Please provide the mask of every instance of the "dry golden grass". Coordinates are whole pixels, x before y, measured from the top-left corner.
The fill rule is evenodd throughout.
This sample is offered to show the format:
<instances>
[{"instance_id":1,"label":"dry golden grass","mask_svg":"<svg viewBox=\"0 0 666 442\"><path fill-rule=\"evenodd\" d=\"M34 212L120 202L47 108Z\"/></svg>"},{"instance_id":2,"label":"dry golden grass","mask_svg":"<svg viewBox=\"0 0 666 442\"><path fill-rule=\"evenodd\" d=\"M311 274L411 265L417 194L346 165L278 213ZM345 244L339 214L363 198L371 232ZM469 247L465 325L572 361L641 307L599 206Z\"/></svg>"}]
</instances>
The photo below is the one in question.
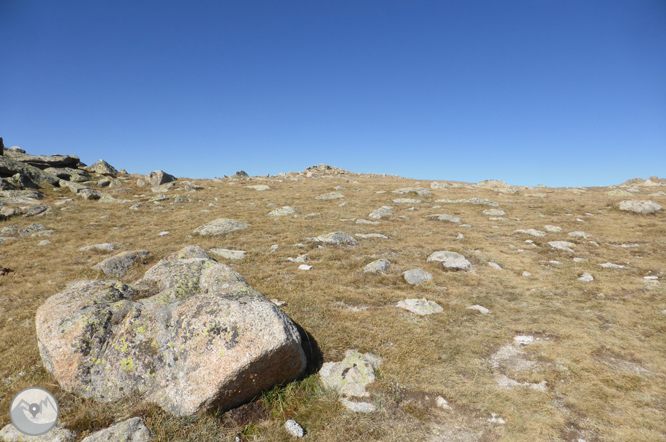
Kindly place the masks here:
<instances>
[{"instance_id":1,"label":"dry golden grass","mask_svg":"<svg viewBox=\"0 0 666 442\"><path fill-rule=\"evenodd\" d=\"M196 192L169 192L161 207L150 202L136 212L126 204L108 204L77 200L62 207L52 204L70 192L47 189L45 201L54 207L45 217L12 219L0 224L25 226L35 221L55 230L49 246L36 246L43 238L23 238L0 245L0 264L15 271L0 278L0 410L7 410L14 393L29 386L41 386L55 393L61 407L61 421L81 438L127 417L142 416L157 441L231 441L239 434L244 440L291 441L282 424L292 417L304 426L310 440L463 441L663 441L666 436L666 285L643 280L649 274L663 278L666 240L666 213L646 216L618 211L614 204L625 198L607 196L607 188L590 188L582 195L566 189L521 190L516 196L473 187L432 190L434 195L413 206L393 203L393 190L403 187L429 187L429 182L398 178L348 174L330 178L285 177L194 181L205 189ZM351 347L383 357L377 381L369 387L379 411L368 415L351 413L319 385L317 374L267 392L243 409L225 413L214 409L191 418L174 418L135 397L112 405L81 399L60 389L55 378L43 369L37 346L34 319L37 307L71 281L103 278L89 267L109 256L124 250L148 249L152 254L122 278L131 283L163 257L190 244L247 251L245 260L226 262L266 297L287 301L282 309L316 339L325 361L340 361ZM523 349L535 368L512 375L518 382L547 382L546 393L523 387L499 389L489 358L517 335L531 335L542 339ZM386 234L390 239L359 239L357 247L317 247L305 238L336 231ZM190 235L197 226L222 217L248 222L250 227L224 236L207 238ZM472 272L447 272L425 259L437 249L460 252L473 262ZM424 297L443 305L444 313L422 317L394 307L399 300ZM504 220L489 221L482 205L434 203L439 198L456 199L474 197L491 199L507 212ZM394 216L375 225L361 225L340 219L363 218L384 204L394 207ZM410 287L400 273L420 267L434 275L432 282ZM149 188L136 188L134 176L117 197L146 201L154 195ZM387 275L363 274L364 265L382 257L393 262ZM268 203L294 207L299 217L267 218ZM563 231L538 238L513 232L517 229L542 229L546 223L562 227ZM549 248L547 241L571 241L583 262L574 262L570 254ZM106 242L120 245L115 253L81 252L79 247ZM455 214L471 227L425 219L426 214ZM308 253L312 270L304 272L286 258ZM343 185L344 200L321 201L313 198ZM438 394L447 399L453 410L439 410L433 403ZM487 316L465 308L476 303L491 310ZM606 261L626 265L624 269L604 269L597 265ZM175 193L191 198L193 202L171 205ZM266 183L273 190L259 192L243 186ZM596 277L590 284L576 281L584 271ZM569 238L567 232L583 230L590 238ZM488 422L493 412L507 421L504 425ZM547 192L547 198L524 197L534 192ZM8 413L2 412L0 426L9 423ZM637 248L619 248L619 244L640 243ZM486 262L497 262L504 270L492 269ZM304 219L309 213L321 213L320 217ZM652 188L636 196L641 200ZM281 247L270 254L273 243Z\"/></svg>"}]
</instances>

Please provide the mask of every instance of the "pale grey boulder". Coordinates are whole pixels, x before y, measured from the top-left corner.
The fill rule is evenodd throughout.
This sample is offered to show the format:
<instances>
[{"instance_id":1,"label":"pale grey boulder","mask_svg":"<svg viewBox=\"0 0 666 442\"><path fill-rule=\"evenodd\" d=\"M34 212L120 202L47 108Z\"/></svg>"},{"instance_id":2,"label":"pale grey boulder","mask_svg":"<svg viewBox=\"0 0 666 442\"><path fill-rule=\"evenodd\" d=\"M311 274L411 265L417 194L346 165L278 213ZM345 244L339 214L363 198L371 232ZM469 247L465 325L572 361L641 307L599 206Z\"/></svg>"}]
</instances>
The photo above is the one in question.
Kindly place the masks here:
<instances>
[{"instance_id":1,"label":"pale grey boulder","mask_svg":"<svg viewBox=\"0 0 666 442\"><path fill-rule=\"evenodd\" d=\"M504 210L498 209L488 209L483 211L483 214L489 216L502 216L506 215L506 212Z\"/></svg>"},{"instance_id":2,"label":"pale grey boulder","mask_svg":"<svg viewBox=\"0 0 666 442\"><path fill-rule=\"evenodd\" d=\"M275 217L276 216L287 216L295 214L295 210L291 207L287 206L283 206L285 207L275 209L267 214L267 216Z\"/></svg>"},{"instance_id":3,"label":"pale grey boulder","mask_svg":"<svg viewBox=\"0 0 666 442\"><path fill-rule=\"evenodd\" d=\"M47 205L40 205L38 206L26 207L22 207L23 213L23 217L43 216L51 211L51 206Z\"/></svg>"},{"instance_id":4,"label":"pale grey boulder","mask_svg":"<svg viewBox=\"0 0 666 442\"><path fill-rule=\"evenodd\" d=\"M54 186L58 184L59 179L52 175L44 172L40 169L34 166L29 165L13 159L7 156L0 156L0 176L6 177L10 177L18 173L28 178L32 182L42 186L48 184Z\"/></svg>"},{"instance_id":5,"label":"pale grey boulder","mask_svg":"<svg viewBox=\"0 0 666 442\"><path fill-rule=\"evenodd\" d=\"M68 167L51 167L44 169L44 172L55 176L60 179L65 180L72 182L81 182L90 181L92 177L89 172L83 169L76 169Z\"/></svg>"},{"instance_id":6,"label":"pale grey boulder","mask_svg":"<svg viewBox=\"0 0 666 442\"><path fill-rule=\"evenodd\" d=\"M392 193L396 194L405 195L411 193L424 197L431 196L432 192L424 188L406 187L408 188L402 188L392 191Z\"/></svg>"},{"instance_id":7,"label":"pale grey boulder","mask_svg":"<svg viewBox=\"0 0 666 442\"><path fill-rule=\"evenodd\" d=\"M164 184L157 186L151 187L151 191L154 193L167 193L170 189L174 187L176 183L172 181L173 182L168 182Z\"/></svg>"},{"instance_id":8,"label":"pale grey boulder","mask_svg":"<svg viewBox=\"0 0 666 442\"><path fill-rule=\"evenodd\" d=\"M590 274L591 273L585 272L578 278L577 277L578 281L585 282L590 282L594 281L594 277Z\"/></svg>"},{"instance_id":9,"label":"pale grey boulder","mask_svg":"<svg viewBox=\"0 0 666 442\"><path fill-rule=\"evenodd\" d=\"M651 214L661 210L663 208L658 204L649 200L644 201L634 200L627 200L619 202L619 209L625 211L630 211L635 213L644 214Z\"/></svg>"},{"instance_id":10,"label":"pale grey boulder","mask_svg":"<svg viewBox=\"0 0 666 442\"><path fill-rule=\"evenodd\" d=\"M519 233L526 234L537 237L542 237L547 236L545 232L534 229L519 229L514 231L514 233Z\"/></svg>"},{"instance_id":11,"label":"pale grey boulder","mask_svg":"<svg viewBox=\"0 0 666 442\"><path fill-rule=\"evenodd\" d=\"M366 273L385 273L390 265L390 261L386 259L380 259L371 262L365 266L363 271Z\"/></svg>"},{"instance_id":12,"label":"pale grey boulder","mask_svg":"<svg viewBox=\"0 0 666 442\"><path fill-rule=\"evenodd\" d=\"M159 293L136 302L130 301L136 292L129 286L116 281L81 281L70 284L65 290L49 298L37 311L36 322L39 349L45 368L54 375L64 390L105 402L113 401L139 393L146 401L155 403L170 413L181 416L190 415L213 406L229 409L246 402L267 388L297 378L305 370L307 362L297 327L280 309L251 287L242 276L227 266L199 256L208 256L200 247L189 247L167 257L152 268L136 283L136 287L154 286Z\"/></svg>"},{"instance_id":13,"label":"pale grey boulder","mask_svg":"<svg viewBox=\"0 0 666 442\"><path fill-rule=\"evenodd\" d=\"M327 234L316 237L310 238L306 238L310 241L318 242L322 242L328 244L338 245L343 244L354 245L358 242L352 237L346 233L342 232L333 232Z\"/></svg>"},{"instance_id":14,"label":"pale grey boulder","mask_svg":"<svg viewBox=\"0 0 666 442\"><path fill-rule=\"evenodd\" d=\"M244 258L246 253L245 251L232 250L226 249L214 248L209 250L209 253L218 256L228 259L233 260L239 260Z\"/></svg>"},{"instance_id":15,"label":"pale grey boulder","mask_svg":"<svg viewBox=\"0 0 666 442\"><path fill-rule=\"evenodd\" d=\"M478 198L474 197L472 198L456 200L443 199L437 200L434 202L448 204L465 203L479 205L486 205L490 207L495 207L499 206L499 204L488 199L482 198Z\"/></svg>"},{"instance_id":16,"label":"pale grey boulder","mask_svg":"<svg viewBox=\"0 0 666 442\"><path fill-rule=\"evenodd\" d=\"M460 223L462 222L461 218L454 216L446 214L435 214L431 215L428 215L427 218L429 218L433 220L442 221L453 223Z\"/></svg>"},{"instance_id":17,"label":"pale grey boulder","mask_svg":"<svg viewBox=\"0 0 666 442\"><path fill-rule=\"evenodd\" d=\"M397 307L405 309L413 313L417 314L421 316L439 313L443 312L443 308L438 304L433 301L429 301L424 298L422 299L407 299L403 301L398 302Z\"/></svg>"},{"instance_id":18,"label":"pale grey boulder","mask_svg":"<svg viewBox=\"0 0 666 442\"><path fill-rule=\"evenodd\" d=\"M336 363L332 362L327 362L323 364L319 372L319 376L325 388L332 390L343 396L352 397L368 397L371 395L365 389L368 384L372 383L376 379L375 370L381 365L382 359L371 353L360 354L357 350L346 350L345 357L342 361Z\"/></svg>"},{"instance_id":19,"label":"pale grey boulder","mask_svg":"<svg viewBox=\"0 0 666 442\"><path fill-rule=\"evenodd\" d=\"M27 436L17 430L12 424L8 424L0 430L0 441L7 442L74 442L76 439L75 435L70 431L64 428L60 425L56 425L52 430L40 436Z\"/></svg>"},{"instance_id":20,"label":"pale grey boulder","mask_svg":"<svg viewBox=\"0 0 666 442\"><path fill-rule=\"evenodd\" d=\"M148 176L149 181L152 186L156 187L167 183L176 181L177 179L176 177L165 172L161 170L151 172Z\"/></svg>"},{"instance_id":21,"label":"pale grey boulder","mask_svg":"<svg viewBox=\"0 0 666 442\"><path fill-rule=\"evenodd\" d=\"M393 207L387 206L383 206L380 208L375 210L369 214L369 217L375 219L380 219L384 217L391 216L393 215L392 208Z\"/></svg>"},{"instance_id":22,"label":"pale grey boulder","mask_svg":"<svg viewBox=\"0 0 666 442\"><path fill-rule=\"evenodd\" d=\"M433 275L421 269L411 269L403 273L403 276L406 282L412 285L423 283L429 281L433 279Z\"/></svg>"},{"instance_id":23,"label":"pale grey boulder","mask_svg":"<svg viewBox=\"0 0 666 442\"><path fill-rule=\"evenodd\" d=\"M49 168L74 168L78 167L80 161L79 157L72 155L53 155L49 156L41 155L32 155L13 150L8 150L8 156L15 160L42 170Z\"/></svg>"},{"instance_id":24,"label":"pale grey boulder","mask_svg":"<svg viewBox=\"0 0 666 442\"><path fill-rule=\"evenodd\" d=\"M575 246L575 244L570 242L562 241L550 241L552 242L548 242L548 245L555 249L565 251L572 253L574 253L574 251L571 247Z\"/></svg>"},{"instance_id":25,"label":"pale grey boulder","mask_svg":"<svg viewBox=\"0 0 666 442\"><path fill-rule=\"evenodd\" d=\"M438 251L433 253L427 258L427 262L441 262L443 267L447 269L461 270L465 270L471 268L471 263L462 255L458 253L449 251Z\"/></svg>"},{"instance_id":26,"label":"pale grey boulder","mask_svg":"<svg viewBox=\"0 0 666 442\"><path fill-rule=\"evenodd\" d=\"M476 184L477 187L494 189L499 188L506 188L511 187L506 182L499 180L494 180L490 179L492 180L485 180L480 182Z\"/></svg>"},{"instance_id":27,"label":"pale grey boulder","mask_svg":"<svg viewBox=\"0 0 666 442\"><path fill-rule=\"evenodd\" d=\"M557 226L549 225L545 225L544 228L547 231L553 233L557 233L562 231L562 228Z\"/></svg>"},{"instance_id":28,"label":"pale grey boulder","mask_svg":"<svg viewBox=\"0 0 666 442\"><path fill-rule=\"evenodd\" d=\"M344 198L344 194L337 192L332 192L330 193L323 194L315 197L316 200L332 200L337 199Z\"/></svg>"},{"instance_id":29,"label":"pale grey boulder","mask_svg":"<svg viewBox=\"0 0 666 442\"><path fill-rule=\"evenodd\" d=\"M101 243L103 244L98 244L87 246L85 246L79 249L79 251L84 251L97 250L106 252L110 252L114 250L115 250L116 246L114 244L108 243Z\"/></svg>"},{"instance_id":30,"label":"pale grey boulder","mask_svg":"<svg viewBox=\"0 0 666 442\"><path fill-rule=\"evenodd\" d=\"M86 188L80 190L75 194L79 197L85 200L98 200L103 196L100 192Z\"/></svg>"},{"instance_id":31,"label":"pale grey boulder","mask_svg":"<svg viewBox=\"0 0 666 442\"><path fill-rule=\"evenodd\" d=\"M104 175L115 177L119 173L116 169L107 162L101 159L89 167L92 171L99 174Z\"/></svg>"},{"instance_id":32,"label":"pale grey boulder","mask_svg":"<svg viewBox=\"0 0 666 442\"><path fill-rule=\"evenodd\" d=\"M264 191L272 189L267 185L252 185L250 186L244 186L247 188L253 189L257 191Z\"/></svg>"},{"instance_id":33,"label":"pale grey boulder","mask_svg":"<svg viewBox=\"0 0 666 442\"><path fill-rule=\"evenodd\" d=\"M405 204L417 204L421 203L421 200L408 198L399 198L393 200L394 203Z\"/></svg>"},{"instance_id":34,"label":"pale grey boulder","mask_svg":"<svg viewBox=\"0 0 666 442\"><path fill-rule=\"evenodd\" d=\"M107 275L117 277L122 277L137 260L147 257L151 253L147 250L138 250L136 251L127 251L106 259L92 267L92 269L104 272Z\"/></svg>"},{"instance_id":35,"label":"pale grey boulder","mask_svg":"<svg viewBox=\"0 0 666 442\"><path fill-rule=\"evenodd\" d=\"M192 233L204 236L215 236L225 234L249 227L247 223L230 219L220 218L205 224L195 229Z\"/></svg>"},{"instance_id":36,"label":"pale grey boulder","mask_svg":"<svg viewBox=\"0 0 666 442\"><path fill-rule=\"evenodd\" d=\"M128 419L103 430L98 431L83 439L82 442L146 442L150 440L151 434L149 430L145 425L141 417L136 417L134 418Z\"/></svg>"}]
</instances>

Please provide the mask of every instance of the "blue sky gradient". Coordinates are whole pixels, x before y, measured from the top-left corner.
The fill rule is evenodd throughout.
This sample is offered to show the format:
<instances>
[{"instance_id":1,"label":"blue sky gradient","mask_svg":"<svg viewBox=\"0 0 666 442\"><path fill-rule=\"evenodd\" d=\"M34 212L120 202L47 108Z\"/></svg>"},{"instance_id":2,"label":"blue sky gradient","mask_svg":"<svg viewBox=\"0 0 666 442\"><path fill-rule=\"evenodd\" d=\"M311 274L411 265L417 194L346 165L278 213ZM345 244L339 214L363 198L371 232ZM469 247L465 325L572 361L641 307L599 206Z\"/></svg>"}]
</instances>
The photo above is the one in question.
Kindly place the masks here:
<instances>
[{"instance_id":1,"label":"blue sky gradient","mask_svg":"<svg viewBox=\"0 0 666 442\"><path fill-rule=\"evenodd\" d=\"M0 0L0 133L7 147L17 145L34 154L76 154L89 165L102 157L116 167L139 173L162 169L177 176L196 178L221 177L242 169L252 175L297 171L322 162L355 172L386 173L414 178L475 182L486 179L502 179L514 185L597 186L617 184L631 177L666 176L666 1L661 0L369 1L180 1L164 0L64 1Z\"/></svg>"}]
</instances>

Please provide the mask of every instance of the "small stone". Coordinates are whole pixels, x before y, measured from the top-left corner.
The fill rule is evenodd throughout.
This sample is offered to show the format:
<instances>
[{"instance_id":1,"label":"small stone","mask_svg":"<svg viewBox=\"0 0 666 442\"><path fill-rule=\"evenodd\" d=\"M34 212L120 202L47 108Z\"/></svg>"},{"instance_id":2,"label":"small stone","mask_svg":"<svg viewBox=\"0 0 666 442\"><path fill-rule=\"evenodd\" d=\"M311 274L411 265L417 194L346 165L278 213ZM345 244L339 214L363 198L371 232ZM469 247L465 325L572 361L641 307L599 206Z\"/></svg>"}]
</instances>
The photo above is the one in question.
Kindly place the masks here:
<instances>
[{"instance_id":1,"label":"small stone","mask_svg":"<svg viewBox=\"0 0 666 442\"><path fill-rule=\"evenodd\" d=\"M397 307L405 309L411 312L422 316L427 315L443 312L443 308L438 304L433 301L429 301L424 298L422 299L407 299L403 301L398 302Z\"/></svg>"},{"instance_id":2,"label":"small stone","mask_svg":"<svg viewBox=\"0 0 666 442\"><path fill-rule=\"evenodd\" d=\"M503 424L507 423L506 422L504 419L498 416L494 413L492 413L492 417L488 421L492 423Z\"/></svg>"},{"instance_id":3,"label":"small stone","mask_svg":"<svg viewBox=\"0 0 666 442\"><path fill-rule=\"evenodd\" d=\"M448 403L442 396L438 396L436 399L436 405L440 408L447 409L451 409L450 405Z\"/></svg>"},{"instance_id":4,"label":"small stone","mask_svg":"<svg viewBox=\"0 0 666 442\"><path fill-rule=\"evenodd\" d=\"M429 215L426 217L431 218L434 220L443 221L454 223L460 223L462 222L461 218L446 214L436 214L432 215Z\"/></svg>"},{"instance_id":5,"label":"small stone","mask_svg":"<svg viewBox=\"0 0 666 442\"><path fill-rule=\"evenodd\" d=\"M464 239L464 235L462 233L458 233L457 237L455 238L460 239Z\"/></svg>"},{"instance_id":6,"label":"small stone","mask_svg":"<svg viewBox=\"0 0 666 442\"><path fill-rule=\"evenodd\" d=\"M523 336L515 336L513 341L517 344L522 345L529 345L533 343L534 341L534 337L532 336L526 335L528 336L521 335Z\"/></svg>"},{"instance_id":7,"label":"small stone","mask_svg":"<svg viewBox=\"0 0 666 442\"><path fill-rule=\"evenodd\" d=\"M167 231L163 231L158 234L159 237L160 235L160 237L168 235L171 232Z\"/></svg>"},{"instance_id":8,"label":"small stone","mask_svg":"<svg viewBox=\"0 0 666 442\"><path fill-rule=\"evenodd\" d=\"M443 267L449 269L456 269L465 270L471 267L471 263L462 255L458 253L449 251L438 251L433 253L427 258L427 262L441 262Z\"/></svg>"},{"instance_id":9,"label":"small stone","mask_svg":"<svg viewBox=\"0 0 666 442\"><path fill-rule=\"evenodd\" d=\"M274 251L278 250L279 246L278 244L275 244L271 246L269 250L270 252L274 252Z\"/></svg>"},{"instance_id":10,"label":"small stone","mask_svg":"<svg viewBox=\"0 0 666 442\"><path fill-rule=\"evenodd\" d=\"M577 257L575 257L574 256L573 261L577 263L581 263L586 261L586 259Z\"/></svg>"},{"instance_id":11,"label":"small stone","mask_svg":"<svg viewBox=\"0 0 666 442\"><path fill-rule=\"evenodd\" d=\"M513 232L516 233L522 233L531 235L537 237L542 237L546 236L546 233L535 229L520 229Z\"/></svg>"},{"instance_id":12,"label":"small stone","mask_svg":"<svg viewBox=\"0 0 666 442\"><path fill-rule=\"evenodd\" d=\"M291 419L287 420L284 426L287 431L288 432L292 435L298 438L302 438L305 434L304 430L300 424L299 424L295 421Z\"/></svg>"},{"instance_id":13,"label":"small stone","mask_svg":"<svg viewBox=\"0 0 666 442\"><path fill-rule=\"evenodd\" d=\"M543 228L547 231L553 233L561 232L563 228L559 227L550 225L547 225Z\"/></svg>"},{"instance_id":14,"label":"small stone","mask_svg":"<svg viewBox=\"0 0 666 442\"><path fill-rule=\"evenodd\" d=\"M522 276L527 277L531 276L531 273L526 271L525 270L522 274Z\"/></svg>"},{"instance_id":15,"label":"small stone","mask_svg":"<svg viewBox=\"0 0 666 442\"><path fill-rule=\"evenodd\" d=\"M341 404L352 411L363 413L369 413L375 411L376 407L372 404L367 402L356 402L350 401L345 398L340 398Z\"/></svg>"},{"instance_id":16,"label":"small stone","mask_svg":"<svg viewBox=\"0 0 666 442\"><path fill-rule=\"evenodd\" d=\"M588 238L588 234L582 231L576 231L568 233L568 236L574 237L578 237L586 239Z\"/></svg>"},{"instance_id":17,"label":"small stone","mask_svg":"<svg viewBox=\"0 0 666 442\"><path fill-rule=\"evenodd\" d=\"M385 273L390 265L390 261L386 259L380 259L374 261L370 263L364 267L364 273Z\"/></svg>"},{"instance_id":18,"label":"small stone","mask_svg":"<svg viewBox=\"0 0 666 442\"><path fill-rule=\"evenodd\" d=\"M269 300L274 304L279 307L285 305L286 303L285 301L281 301L275 298Z\"/></svg>"},{"instance_id":19,"label":"small stone","mask_svg":"<svg viewBox=\"0 0 666 442\"><path fill-rule=\"evenodd\" d=\"M246 252L244 251L231 250L225 249L214 248L209 250L209 253L228 259L235 260L239 260L244 258Z\"/></svg>"},{"instance_id":20,"label":"small stone","mask_svg":"<svg viewBox=\"0 0 666 442\"><path fill-rule=\"evenodd\" d=\"M412 285L421 283L429 281L433 279L433 275L421 269L414 269L406 271L402 274L406 282Z\"/></svg>"},{"instance_id":21,"label":"small stone","mask_svg":"<svg viewBox=\"0 0 666 442\"><path fill-rule=\"evenodd\" d=\"M547 243L553 248L559 250L568 251L566 252L574 253L574 250L570 248L576 245L573 243L568 242L564 241L552 241Z\"/></svg>"},{"instance_id":22,"label":"small stone","mask_svg":"<svg viewBox=\"0 0 666 442\"><path fill-rule=\"evenodd\" d=\"M368 234L364 234L358 233L354 235L356 236L364 239L373 238L377 238L388 239L388 237L386 235L374 233Z\"/></svg>"},{"instance_id":23,"label":"small stone","mask_svg":"<svg viewBox=\"0 0 666 442\"><path fill-rule=\"evenodd\" d=\"M619 269L625 268L625 266L624 265L620 265L608 262L600 264L598 265L604 268Z\"/></svg>"},{"instance_id":24,"label":"small stone","mask_svg":"<svg viewBox=\"0 0 666 442\"><path fill-rule=\"evenodd\" d=\"M654 213L662 209L660 205L651 201L627 200L619 203L619 209L625 211L631 211L636 213L645 214L649 214Z\"/></svg>"},{"instance_id":25,"label":"small stone","mask_svg":"<svg viewBox=\"0 0 666 442\"><path fill-rule=\"evenodd\" d=\"M480 312L481 314L486 315L490 312L489 309L486 308L480 305L474 305L466 307L466 309L471 310L475 310Z\"/></svg>"},{"instance_id":26,"label":"small stone","mask_svg":"<svg viewBox=\"0 0 666 442\"><path fill-rule=\"evenodd\" d=\"M493 268L498 270L502 270L502 267L496 263L492 262L488 262L488 265Z\"/></svg>"},{"instance_id":27,"label":"small stone","mask_svg":"<svg viewBox=\"0 0 666 442\"><path fill-rule=\"evenodd\" d=\"M306 271L311 270L313 266L305 264L301 264L299 267L299 270L304 270Z\"/></svg>"},{"instance_id":28,"label":"small stone","mask_svg":"<svg viewBox=\"0 0 666 442\"><path fill-rule=\"evenodd\" d=\"M115 250L116 246L114 244L106 243L101 243L103 244L99 244L88 246L83 247L78 250L81 251L88 251L94 249L102 251L110 252L114 250Z\"/></svg>"},{"instance_id":29,"label":"small stone","mask_svg":"<svg viewBox=\"0 0 666 442\"><path fill-rule=\"evenodd\" d=\"M585 282L590 282L594 281L594 277L589 273L585 272L587 273L583 273L578 279L578 281Z\"/></svg>"},{"instance_id":30,"label":"small stone","mask_svg":"<svg viewBox=\"0 0 666 442\"><path fill-rule=\"evenodd\" d=\"M43 240L38 243L38 246L45 246L51 244L51 241L47 240Z\"/></svg>"},{"instance_id":31,"label":"small stone","mask_svg":"<svg viewBox=\"0 0 666 442\"><path fill-rule=\"evenodd\" d=\"M275 217L276 216L287 216L295 214L295 210L291 207L287 206L284 206L284 207L276 209L267 214L267 216Z\"/></svg>"},{"instance_id":32,"label":"small stone","mask_svg":"<svg viewBox=\"0 0 666 442\"><path fill-rule=\"evenodd\" d=\"M489 216L502 216L506 215L506 212L504 210L498 209L488 209L483 211L483 214Z\"/></svg>"}]
</instances>

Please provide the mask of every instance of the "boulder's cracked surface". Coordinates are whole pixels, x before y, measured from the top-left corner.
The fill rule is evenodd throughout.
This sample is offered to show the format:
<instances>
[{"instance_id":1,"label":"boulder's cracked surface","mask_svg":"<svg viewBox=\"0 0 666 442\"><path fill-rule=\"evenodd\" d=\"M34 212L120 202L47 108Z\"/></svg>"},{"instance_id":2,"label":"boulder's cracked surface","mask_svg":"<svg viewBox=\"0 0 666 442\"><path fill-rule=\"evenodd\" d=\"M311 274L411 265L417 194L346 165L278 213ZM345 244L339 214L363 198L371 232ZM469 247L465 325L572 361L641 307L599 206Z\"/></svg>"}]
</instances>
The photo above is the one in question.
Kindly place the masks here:
<instances>
[{"instance_id":1,"label":"boulder's cracked surface","mask_svg":"<svg viewBox=\"0 0 666 442\"><path fill-rule=\"evenodd\" d=\"M36 322L39 349L45 368L56 377L64 390L102 401L112 401L137 393L174 415L189 415L213 405L231 408L249 400L261 391L278 383L295 379L304 371L307 363L297 328L284 313L247 283L243 277L227 266L210 259L202 248L191 246L169 256L150 269L134 287L115 281L80 281L69 284L65 290L49 298L37 311ZM135 301L136 290L150 288L159 292L153 296Z\"/></svg>"}]
</instances>

